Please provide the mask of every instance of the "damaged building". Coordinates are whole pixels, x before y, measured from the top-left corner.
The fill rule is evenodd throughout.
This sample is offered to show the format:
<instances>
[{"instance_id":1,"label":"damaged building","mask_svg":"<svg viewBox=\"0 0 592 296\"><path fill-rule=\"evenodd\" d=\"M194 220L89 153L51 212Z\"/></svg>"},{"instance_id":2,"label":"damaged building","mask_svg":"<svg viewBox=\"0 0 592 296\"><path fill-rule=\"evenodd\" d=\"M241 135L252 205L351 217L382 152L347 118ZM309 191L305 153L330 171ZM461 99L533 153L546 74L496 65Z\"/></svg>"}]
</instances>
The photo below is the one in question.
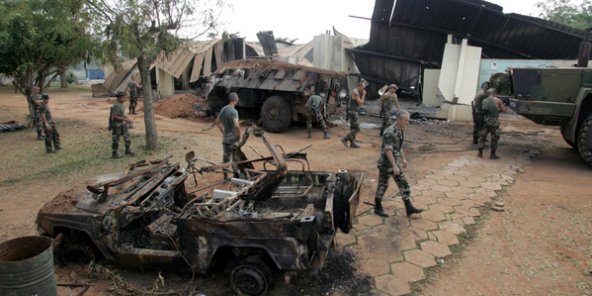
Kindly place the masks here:
<instances>
[{"instance_id":1,"label":"damaged building","mask_svg":"<svg viewBox=\"0 0 592 296\"><path fill-rule=\"evenodd\" d=\"M476 0L440 0L436 1L390 0L376 0L371 22L370 40L367 44L352 49L358 67L364 78L370 82L370 93L375 93L376 88L389 83L397 83L404 90L414 90L419 97L433 105L439 106L443 102L452 102L462 104L470 103L481 80L488 79L479 75L486 66L496 73L506 71L501 65L512 65L508 60L523 61L517 63L535 66L543 65L550 67L571 66L578 57L579 44L584 40L585 32L538 18L517 14L504 14L502 7L489 2ZM524 61L548 61L529 63Z\"/></svg>"}]
</instances>

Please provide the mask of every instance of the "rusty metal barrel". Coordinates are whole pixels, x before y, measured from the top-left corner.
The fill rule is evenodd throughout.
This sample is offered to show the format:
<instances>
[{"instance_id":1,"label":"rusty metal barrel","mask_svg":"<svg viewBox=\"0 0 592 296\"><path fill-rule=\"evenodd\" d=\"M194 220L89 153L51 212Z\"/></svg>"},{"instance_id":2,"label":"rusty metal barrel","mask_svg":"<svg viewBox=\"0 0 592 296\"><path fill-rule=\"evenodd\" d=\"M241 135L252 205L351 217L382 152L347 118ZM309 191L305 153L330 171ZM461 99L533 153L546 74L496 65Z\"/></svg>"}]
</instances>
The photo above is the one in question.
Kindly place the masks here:
<instances>
[{"instance_id":1,"label":"rusty metal barrel","mask_svg":"<svg viewBox=\"0 0 592 296\"><path fill-rule=\"evenodd\" d=\"M28 236L10 240L0 244L0 295L15 296L28 295L46 295L53 296L57 295L56 281L54 273L52 243L52 239L40 236Z\"/></svg>"}]
</instances>

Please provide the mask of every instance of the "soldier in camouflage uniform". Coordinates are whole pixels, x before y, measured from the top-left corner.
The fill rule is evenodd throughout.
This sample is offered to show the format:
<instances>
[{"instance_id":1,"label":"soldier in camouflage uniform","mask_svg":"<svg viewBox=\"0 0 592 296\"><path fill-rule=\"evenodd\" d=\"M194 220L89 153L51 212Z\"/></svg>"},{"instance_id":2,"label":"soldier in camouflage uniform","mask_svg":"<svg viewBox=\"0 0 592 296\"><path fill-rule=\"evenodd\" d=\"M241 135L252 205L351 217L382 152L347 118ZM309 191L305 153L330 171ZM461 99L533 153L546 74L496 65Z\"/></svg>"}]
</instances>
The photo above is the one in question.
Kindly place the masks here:
<instances>
[{"instance_id":1,"label":"soldier in camouflage uniform","mask_svg":"<svg viewBox=\"0 0 592 296\"><path fill-rule=\"evenodd\" d=\"M393 105L396 105L397 109L397 112L401 110L396 92L398 88L396 84L392 84L388 86L385 85L380 91L379 89L379 93L383 93L380 98L381 107L380 116L382 117L383 121L380 133L381 137L386 128L392 124L393 122L391 118L392 114L391 115ZM383 92L386 90L386 93Z\"/></svg>"},{"instance_id":2,"label":"soldier in camouflage uniform","mask_svg":"<svg viewBox=\"0 0 592 296\"><path fill-rule=\"evenodd\" d=\"M491 142L490 149L491 147L490 159L498 159L500 158L496 153L500 136L499 117L499 112L507 113L507 109L503 102L499 98L495 97L496 91L495 89L488 89L487 91L488 97L482 101L482 111L484 120L482 129L481 129L479 141L479 150L478 157L482 157L487 135L491 132Z\"/></svg>"},{"instance_id":3,"label":"soldier in camouflage uniform","mask_svg":"<svg viewBox=\"0 0 592 296\"><path fill-rule=\"evenodd\" d=\"M124 137L125 149L125 154L127 155L134 156L135 155L131 148L131 141L128 129L128 125L132 124L132 120L125 116L124 112L125 108L123 104L124 104L126 97L125 93L121 92L116 93L117 101L111 108L111 123L110 125L112 133L112 158L119 158L122 156L118 153L119 141L120 137Z\"/></svg>"},{"instance_id":4,"label":"soldier in camouflage uniform","mask_svg":"<svg viewBox=\"0 0 592 296\"><path fill-rule=\"evenodd\" d=\"M482 88L472 102L471 107L472 105L472 112L474 125L473 134L473 144L478 144L479 134L483 126L482 102L487 96L486 91L487 93L487 89L488 83L483 83Z\"/></svg>"},{"instance_id":5,"label":"soldier in camouflage uniform","mask_svg":"<svg viewBox=\"0 0 592 296\"><path fill-rule=\"evenodd\" d=\"M37 140L44 140L42 125L40 118L39 109L43 102L42 101L42 95L38 92L40 92L40 88L35 86L31 88L32 93L29 97L29 100L33 108L33 123L36 129L37 135Z\"/></svg>"},{"instance_id":6,"label":"soldier in camouflage uniform","mask_svg":"<svg viewBox=\"0 0 592 296\"><path fill-rule=\"evenodd\" d=\"M356 143L356 138L357 134L360 130L359 115L359 110L363 105L366 94L365 87L366 89L366 83L362 81L358 83L356 88L352 91L349 105L349 109L348 114L350 126L350 132L340 140L347 148L348 144L348 140L350 143L350 148L357 148L361 147Z\"/></svg>"},{"instance_id":7,"label":"soldier in camouflage uniform","mask_svg":"<svg viewBox=\"0 0 592 296\"><path fill-rule=\"evenodd\" d=\"M311 138L313 117L321 125L324 135L324 139L329 139L328 130L322 115L321 110L322 105L323 107L325 94L321 93L320 95L311 95L306 103L307 113L307 122L306 120L308 138Z\"/></svg>"},{"instance_id":8,"label":"soldier in camouflage uniform","mask_svg":"<svg viewBox=\"0 0 592 296\"><path fill-rule=\"evenodd\" d=\"M128 114L136 114L136 108L138 96L138 88L140 87L136 81L132 78L128 83L127 86L129 91L130 99L129 111Z\"/></svg>"},{"instance_id":9,"label":"soldier in camouflage uniform","mask_svg":"<svg viewBox=\"0 0 592 296\"><path fill-rule=\"evenodd\" d=\"M404 111L398 111L396 118L395 123L386 128L383 134L382 151L378 163L379 175L378 180L378 184L375 197L375 204L374 213L383 217L388 217L382 206L382 200L387 189L389 178L393 177L401 195L405 205L407 218L414 214L421 213L424 209L415 208L412 204L410 198L411 191L409 184L403 171L407 166L407 162L402 148L404 139L404 129L408 127L410 116L408 112Z\"/></svg>"},{"instance_id":10,"label":"soldier in camouflage uniform","mask_svg":"<svg viewBox=\"0 0 592 296\"><path fill-rule=\"evenodd\" d=\"M61 149L59 134L57 130L56 125L51 115L48 104L49 100L49 96L46 94L42 94L42 103L39 107L39 112L40 120L43 126L44 130L45 138L44 136L46 152L49 153L55 153L56 151Z\"/></svg>"}]
</instances>

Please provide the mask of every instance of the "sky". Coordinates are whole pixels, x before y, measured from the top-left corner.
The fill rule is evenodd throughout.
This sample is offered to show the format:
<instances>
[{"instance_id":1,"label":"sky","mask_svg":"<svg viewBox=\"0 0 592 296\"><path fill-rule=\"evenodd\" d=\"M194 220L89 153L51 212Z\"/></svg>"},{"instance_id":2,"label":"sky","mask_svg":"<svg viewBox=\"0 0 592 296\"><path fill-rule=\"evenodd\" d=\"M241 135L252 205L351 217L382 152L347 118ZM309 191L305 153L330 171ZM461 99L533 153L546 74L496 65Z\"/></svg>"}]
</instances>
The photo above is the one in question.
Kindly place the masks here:
<instances>
[{"instance_id":1,"label":"sky","mask_svg":"<svg viewBox=\"0 0 592 296\"><path fill-rule=\"evenodd\" d=\"M273 31L276 38L298 39L297 43L305 43L311 40L315 35L324 34L326 30L332 30L333 25L339 31L350 37L365 39L369 39L370 21L351 17L349 15L362 17L371 18L375 0L299 0L295 1L277 0L230 0L232 7L224 10L221 16L222 24L220 32L238 33L239 36L246 37L247 41L257 41L256 33L260 31ZM517 13L539 17L539 11L535 4L542 0L493 0L488 1L502 6L504 13Z\"/></svg>"}]
</instances>

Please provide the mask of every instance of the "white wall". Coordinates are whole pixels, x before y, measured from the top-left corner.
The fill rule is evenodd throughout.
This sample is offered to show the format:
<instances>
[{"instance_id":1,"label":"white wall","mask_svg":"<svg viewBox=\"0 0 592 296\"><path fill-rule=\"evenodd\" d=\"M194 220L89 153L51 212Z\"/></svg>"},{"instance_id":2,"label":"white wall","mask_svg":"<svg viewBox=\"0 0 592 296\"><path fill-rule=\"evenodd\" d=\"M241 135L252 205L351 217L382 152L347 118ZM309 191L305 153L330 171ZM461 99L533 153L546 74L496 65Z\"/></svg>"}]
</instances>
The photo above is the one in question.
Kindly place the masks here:
<instances>
[{"instance_id":1,"label":"white wall","mask_svg":"<svg viewBox=\"0 0 592 296\"><path fill-rule=\"evenodd\" d=\"M462 45L447 43L445 47L438 88L444 99L446 101L470 105L475 95L475 87L478 83L481 57L481 47L468 46L466 39L463 39Z\"/></svg>"}]
</instances>

